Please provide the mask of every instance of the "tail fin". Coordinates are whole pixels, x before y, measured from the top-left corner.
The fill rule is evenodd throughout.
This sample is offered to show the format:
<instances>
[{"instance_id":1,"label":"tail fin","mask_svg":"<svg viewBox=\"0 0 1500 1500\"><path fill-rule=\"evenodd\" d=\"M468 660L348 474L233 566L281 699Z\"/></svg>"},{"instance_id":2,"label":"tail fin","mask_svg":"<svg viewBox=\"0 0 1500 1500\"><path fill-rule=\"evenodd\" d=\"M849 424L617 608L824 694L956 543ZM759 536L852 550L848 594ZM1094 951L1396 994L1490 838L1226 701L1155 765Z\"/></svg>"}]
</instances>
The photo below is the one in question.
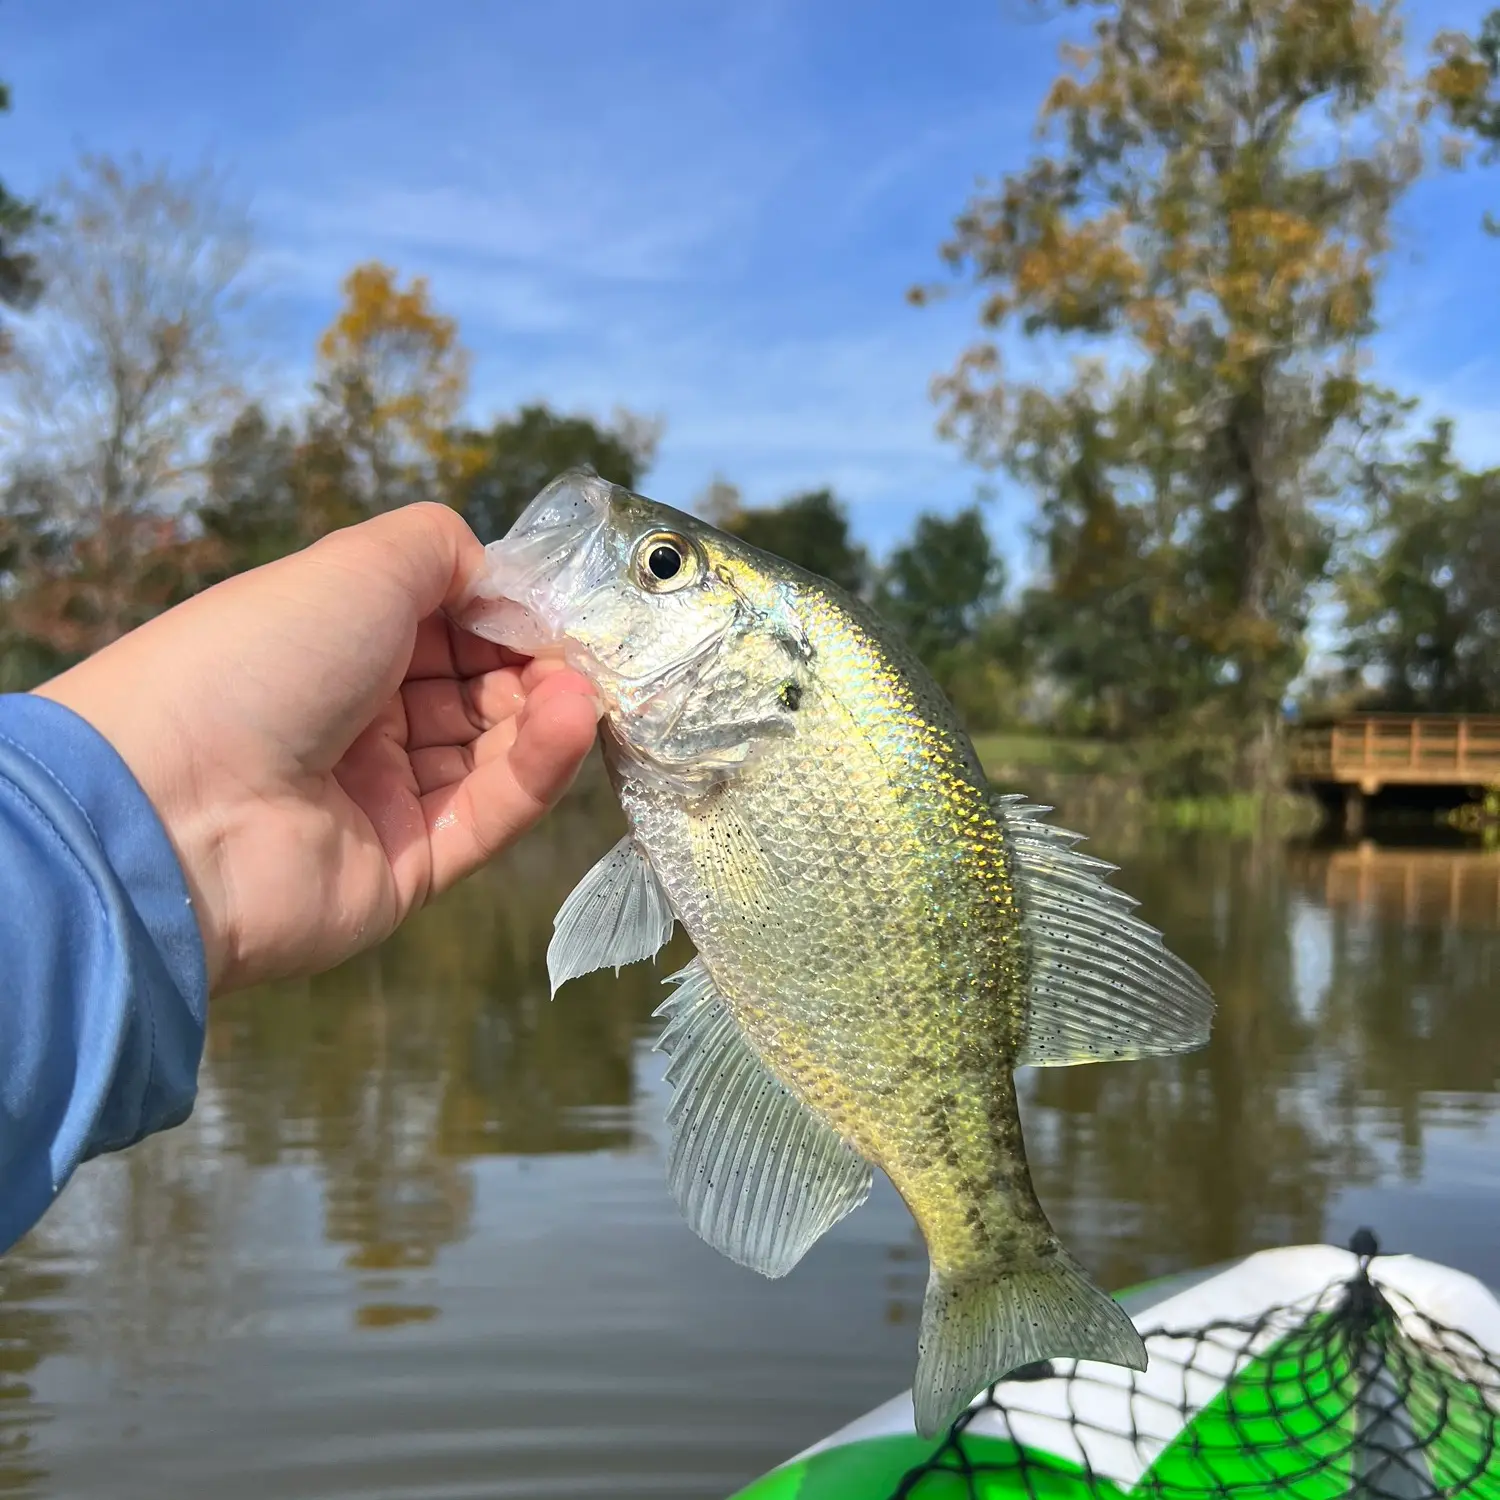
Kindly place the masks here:
<instances>
[{"instance_id":1,"label":"tail fin","mask_svg":"<svg viewBox=\"0 0 1500 1500\"><path fill-rule=\"evenodd\" d=\"M1025 1364L1054 1357L1093 1359L1144 1371L1148 1362L1145 1347L1130 1318L1060 1246L1051 1256L980 1281L947 1280L934 1268L930 1273L923 1311L913 1396L917 1430L924 1438L943 1432L983 1388Z\"/></svg>"}]
</instances>

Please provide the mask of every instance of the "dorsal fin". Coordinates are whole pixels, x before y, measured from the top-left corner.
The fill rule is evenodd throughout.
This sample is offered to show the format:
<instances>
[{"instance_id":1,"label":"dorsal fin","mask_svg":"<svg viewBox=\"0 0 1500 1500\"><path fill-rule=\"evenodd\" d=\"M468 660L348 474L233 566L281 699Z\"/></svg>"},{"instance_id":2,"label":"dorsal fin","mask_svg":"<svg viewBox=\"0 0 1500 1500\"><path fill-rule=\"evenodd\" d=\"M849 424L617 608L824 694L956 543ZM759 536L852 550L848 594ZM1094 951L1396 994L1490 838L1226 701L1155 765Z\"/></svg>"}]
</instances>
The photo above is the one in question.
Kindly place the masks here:
<instances>
[{"instance_id":1,"label":"dorsal fin","mask_svg":"<svg viewBox=\"0 0 1500 1500\"><path fill-rule=\"evenodd\" d=\"M1022 795L996 795L991 799L1016 858L1025 924L1031 943L1031 973L1027 1010L1027 1032L1016 1065L1056 1066L1180 1053L1200 1048L1208 1041L1214 1004L1206 984L1189 966L1165 948L1161 934L1132 914L1133 897L1105 883L1114 866L1075 850L1082 836L1040 821L1050 808L1028 802Z\"/></svg>"}]
</instances>

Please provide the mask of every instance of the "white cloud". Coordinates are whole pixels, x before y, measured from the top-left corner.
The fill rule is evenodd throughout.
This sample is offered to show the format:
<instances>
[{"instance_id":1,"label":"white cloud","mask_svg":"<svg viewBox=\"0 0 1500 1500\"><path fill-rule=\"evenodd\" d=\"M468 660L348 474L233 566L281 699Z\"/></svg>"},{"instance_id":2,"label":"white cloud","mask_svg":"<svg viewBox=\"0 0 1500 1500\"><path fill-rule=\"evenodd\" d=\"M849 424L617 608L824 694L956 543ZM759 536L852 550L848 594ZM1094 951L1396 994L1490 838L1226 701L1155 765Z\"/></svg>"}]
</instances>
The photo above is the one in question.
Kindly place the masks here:
<instances>
[{"instance_id":1,"label":"white cloud","mask_svg":"<svg viewBox=\"0 0 1500 1500\"><path fill-rule=\"evenodd\" d=\"M574 275L604 281L661 283L677 279L689 271L693 252L721 237L746 215L747 203L712 185L680 184L666 192L658 182L656 204L643 199L642 186L612 178L596 181L576 178L570 182L513 183L490 190L476 182L420 187L374 181L354 185L336 197L277 194L260 200L261 219L282 235L319 244L386 244L448 260L545 267L552 276Z\"/></svg>"}]
</instances>

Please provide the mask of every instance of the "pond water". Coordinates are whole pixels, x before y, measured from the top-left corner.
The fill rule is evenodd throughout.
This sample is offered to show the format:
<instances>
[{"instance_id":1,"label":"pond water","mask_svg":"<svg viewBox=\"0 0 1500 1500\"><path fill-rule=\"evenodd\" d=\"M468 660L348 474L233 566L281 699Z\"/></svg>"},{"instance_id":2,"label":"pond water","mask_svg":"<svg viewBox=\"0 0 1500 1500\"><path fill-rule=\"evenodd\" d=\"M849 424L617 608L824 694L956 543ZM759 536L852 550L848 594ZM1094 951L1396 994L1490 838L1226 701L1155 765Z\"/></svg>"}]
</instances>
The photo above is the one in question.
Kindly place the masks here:
<instances>
[{"instance_id":1,"label":"pond water","mask_svg":"<svg viewBox=\"0 0 1500 1500\"><path fill-rule=\"evenodd\" d=\"M217 1500L457 1500L461 1497L725 1496L786 1456L909 1384L926 1262L919 1237L886 1183L783 1281L770 1283L715 1256L680 1221L664 1184L662 1058L651 1050L661 976L688 956L680 938L660 963L589 977L548 1002L544 955L555 906L619 830L596 780L503 863L426 912L385 948L316 981L229 998L214 1006L198 1110L188 1124L132 1152L87 1166L37 1231L0 1264L0 1493L56 1500L211 1495ZM1071 1249L1111 1287L1275 1244L1333 1241L1369 1224L1385 1249L1435 1257L1500 1285L1500 854L1473 847L1301 848L1202 838L1140 838L1066 808L1174 946L1214 987L1221 1007L1210 1047L1190 1057L1022 1074L1023 1115L1038 1193Z\"/></svg>"}]
</instances>

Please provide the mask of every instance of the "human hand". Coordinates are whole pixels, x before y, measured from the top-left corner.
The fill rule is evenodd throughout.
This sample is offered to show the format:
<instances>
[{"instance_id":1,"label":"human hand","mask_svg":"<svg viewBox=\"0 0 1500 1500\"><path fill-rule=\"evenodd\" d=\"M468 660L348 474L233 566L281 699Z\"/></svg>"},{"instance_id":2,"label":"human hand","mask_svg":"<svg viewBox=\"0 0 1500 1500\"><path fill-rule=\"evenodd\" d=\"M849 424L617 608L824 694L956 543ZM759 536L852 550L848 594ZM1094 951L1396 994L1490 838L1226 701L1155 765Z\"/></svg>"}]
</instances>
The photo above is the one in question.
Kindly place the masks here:
<instances>
[{"instance_id":1,"label":"human hand","mask_svg":"<svg viewBox=\"0 0 1500 1500\"><path fill-rule=\"evenodd\" d=\"M483 548L463 521L445 506L413 505L338 532L301 552L217 585L131 633L36 690L78 713L111 742L151 798L183 863L205 945L211 993L282 975L316 972L380 941L416 908L469 874L531 826L567 789L593 742L600 707L588 680L555 662L528 662L451 624L441 611L458 603L483 561Z\"/></svg>"}]
</instances>

